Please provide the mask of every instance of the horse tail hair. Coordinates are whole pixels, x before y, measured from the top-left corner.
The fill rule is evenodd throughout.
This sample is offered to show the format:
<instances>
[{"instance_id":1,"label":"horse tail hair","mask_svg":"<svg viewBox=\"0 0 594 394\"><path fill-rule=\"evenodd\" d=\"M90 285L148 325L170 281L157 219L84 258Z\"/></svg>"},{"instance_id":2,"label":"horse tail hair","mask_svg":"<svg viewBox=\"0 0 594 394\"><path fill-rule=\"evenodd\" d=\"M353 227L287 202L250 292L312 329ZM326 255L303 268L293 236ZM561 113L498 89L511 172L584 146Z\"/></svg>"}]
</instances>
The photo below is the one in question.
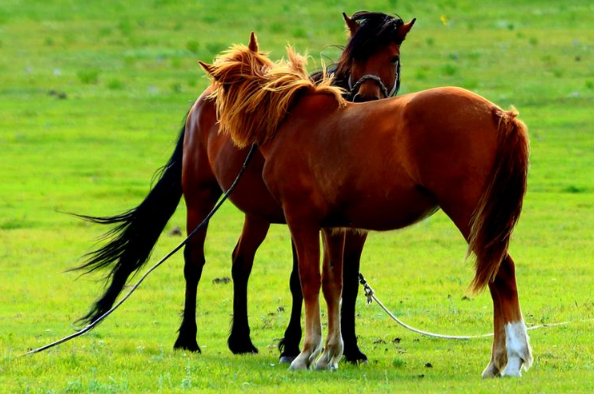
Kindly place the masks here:
<instances>
[{"instance_id":1,"label":"horse tail hair","mask_svg":"<svg viewBox=\"0 0 594 394\"><path fill-rule=\"evenodd\" d=\"M103 294L93 305L90 311L77 322L89 324L95 321L111 308L124 287L130 275L139 270L149 258L153 248L168 221L175 211L182 196L181 178L182 170L183 146L185 127L182 127L176 147L167 164L156 173L157 182L142 202L137 207L118 215L107 217L98 217L83 215L76 216L94 223L116 226L105 234L102 239L108 240L107 244L98 249L86 254L87 260L80 266L71 270L84 270L85 274L110 267L111 269L105 279L106 287Z\"/></svg>"},{"instance_id":2,"label":"horse tail hair","mask_svg":"<svg viewBox=\"0 0 594 394\"><path fill-rule=\"evenodd\" d=\"M529 163L529 143L526 125L515 117L519 114L514 107L509 112L496 108L493 115L498 125L498 139L495 160L487 186L473 214L470 233L468 254L473 252L476 256L475 271L475 276L471 284L471 289L477 292L481 290L490 282L494 280L503 259L506 258L511 234L519 218L527 185L527 174Z\"/></svg>"}]
</instances>

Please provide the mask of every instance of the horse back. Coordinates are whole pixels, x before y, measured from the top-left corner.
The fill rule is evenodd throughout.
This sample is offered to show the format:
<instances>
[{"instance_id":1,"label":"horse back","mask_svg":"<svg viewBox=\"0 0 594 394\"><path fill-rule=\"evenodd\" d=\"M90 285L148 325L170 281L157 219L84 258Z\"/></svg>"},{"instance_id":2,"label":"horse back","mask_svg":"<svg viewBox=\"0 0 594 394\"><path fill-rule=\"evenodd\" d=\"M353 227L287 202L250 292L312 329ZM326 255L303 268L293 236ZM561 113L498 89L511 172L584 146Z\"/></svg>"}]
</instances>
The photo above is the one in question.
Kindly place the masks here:
<instances>
[{"instance_id":1,"label":"horse back","mask_svg":"<svg viewBox=\"0 0 594 394\"><path fill-rule=\"evenodd\" d=\"M268 187L278 200L286 204L308 206L315 211L302 214L316 216L322 226L346 226L376 230L405 227L436 211L434 198L417 187L416 181L411 177L406 164L405 146L407 145L405 131L397 117L401 116L403 101L397 98L364 104L349 104L342 108L330 96L316 95L304 95L292 109L282 124L273 142L262 148L266 161L263 175ZM405 211L392 208L405 203L410 209ZM390 106L376 105L382 102L391 102Z\"/></svg>"},{"instance_id":2,"label":"horse back","mask_svg":"<svg viewBox=\"0 0 594 394\"><path fill-rule=\"evenodd\" d=\"M271 192L279 200L289 204L307 200L314 209L310 214L318 217L324 225L340 225L379 230L404 227L433 213L451 190L468 189L468 204L475 203L479 198L494 161L497 144L497 114L501 109L480 96L459 88L438 88L369 103L351 104L341 107L329 97L321 95L306 95L297 102L281 126L274 142L262 148L268 164L264 169L264 177ZM407 210L393 209L399 206L407 206Z\"/></svg>"}]
</instances>

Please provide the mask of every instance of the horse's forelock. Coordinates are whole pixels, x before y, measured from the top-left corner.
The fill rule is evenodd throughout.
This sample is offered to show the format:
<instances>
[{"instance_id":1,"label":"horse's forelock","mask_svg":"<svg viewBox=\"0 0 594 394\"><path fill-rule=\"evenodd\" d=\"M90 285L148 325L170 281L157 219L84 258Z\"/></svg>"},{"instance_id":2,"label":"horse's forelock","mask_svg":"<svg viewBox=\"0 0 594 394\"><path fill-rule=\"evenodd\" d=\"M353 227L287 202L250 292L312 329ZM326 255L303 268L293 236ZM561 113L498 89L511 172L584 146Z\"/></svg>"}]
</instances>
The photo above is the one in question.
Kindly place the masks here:
<instances>
[{"instance_id":1,"label":"horse's forelock","mask_svg":"<svg viewBox=\"0 0 594 394\"><path fill-rule=\"evenodd\" d=\"M345 82L348 77L353 61L364 61L381 49L393 42L400 45L404 38L399 33L399 29L404 23L400 17L388 15L380 12L374 12L362 11L354 14L352 18L361 26L349 40L344 48L343 53L336 67L336 76L338 80Z\"/></svg>"},{"instance_id":2,"label":"horse's forelock","mask_svg":"<svg viewBox=\"0 0 594 394\"><path fill-rule=\"evenodd\" d=\"M392 42L400 45L404 38L400 36L398 28L404 24L403 20L399 17L377 12L367 12L365 11L354 14L352 19L358 22L360 27L349 41L343 53L344 60L364 60L381 48L386 46Z\"/></svg>"}]
</instances>

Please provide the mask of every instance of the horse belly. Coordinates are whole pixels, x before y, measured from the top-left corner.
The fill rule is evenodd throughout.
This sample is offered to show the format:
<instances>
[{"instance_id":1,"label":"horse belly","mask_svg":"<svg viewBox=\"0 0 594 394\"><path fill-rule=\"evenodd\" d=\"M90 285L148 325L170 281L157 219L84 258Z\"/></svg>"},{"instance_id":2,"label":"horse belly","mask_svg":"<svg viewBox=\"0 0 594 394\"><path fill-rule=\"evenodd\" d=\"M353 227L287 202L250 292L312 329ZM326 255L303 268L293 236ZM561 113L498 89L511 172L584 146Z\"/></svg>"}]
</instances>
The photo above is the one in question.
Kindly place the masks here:
<instances>
[{"instance_id":1,"label":"horse belly","mask_svg":"<svg viewBox=\"0 0 594 394\"><path fill-rule=\"evenodd\" d=\"M256 152L233 193L229 197L233 204L245 214L258 217L270 223L285 223L284 215L281 207L274 199L268 190L262 178L262 172L264 164L264 159L260 153ZM210 135L209 148L209 156L216 179L222 190L228 190L239 173L250 149L238 149L232 142L228 135L221 134L217 132Z\"/></svg>"},{"instance_id":2,"label":"horse belly","mask_svg":"<svg viewBox=\"0 0 594 394\"><path fill-rule=\"evenodd\" d=\"M348 204L341 209L343 221L342 225L361 229L381 231L404 228L417 222L433 214L439 208L434 198L420 187L394 189L381 194L375 193L364 193L352 196L349 200Z\"/></svg>"},{"instance_id":3,"label":"horse belly","mask_svg":"<svg viewBox=\"0 0 594 394\"><path fill-rule=\"evenodd\" d=\"M230 196L231 200L236 207L246 214L258 217L270 223L281 224L286 223L283 211L280 205L271 196L261 178L261 173L256 177L251 177L244 173L245 182L240 182L235 190ZM249 182L250 177L254 180Z\"/></svg>"}]
</instances>

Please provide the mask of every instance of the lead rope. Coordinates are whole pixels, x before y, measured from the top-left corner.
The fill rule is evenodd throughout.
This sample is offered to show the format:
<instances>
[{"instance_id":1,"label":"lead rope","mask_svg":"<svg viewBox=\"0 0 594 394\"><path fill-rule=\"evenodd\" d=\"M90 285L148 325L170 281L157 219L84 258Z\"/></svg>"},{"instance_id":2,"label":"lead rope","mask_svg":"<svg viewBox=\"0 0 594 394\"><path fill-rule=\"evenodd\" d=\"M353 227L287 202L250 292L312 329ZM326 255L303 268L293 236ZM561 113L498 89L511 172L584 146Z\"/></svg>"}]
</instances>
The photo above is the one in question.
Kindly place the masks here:
<instances>
[{"instance_id":1,"label":"lead rope","mask_svg":"<svg viewBox=\"0 0 594 394\"><path fill-rule=\"evenodd\" d=\"M204 227L236 187L248 164L257 148L257 144L253 143L235 180L217 204L199 225L177 246L149 269L145 273L123 298L109 310L102 315L96 320L77 332L44 346L29 351L19 356L25 356L41 352L48 349L68 341L84 334L90 331L126 301L145 279L148 275L185 245L196 233Z\"/></svg>"},{"instance_id":2,"label":"lead rope","mask_svg":"<svg viewBox=\"0 0 594 394\"><path fill-rule=\"evenodd\" d=\"M398 324L404 328L413 332L426 336L443 339L464 340L484 338L493 336L492 333L480 335L468 336L462 336L438 334L433 333L417 329L405 323L392 313L376 296L374 291L368 283L361 273L359 273L359 283L363 286L366 298L366 304L370 305L374 300L384 312ZM570 322L562 322L558 323L542 324L525 328L529 331L542 328L566 325L570 324Z\"/></svg>"}]
</instances>

